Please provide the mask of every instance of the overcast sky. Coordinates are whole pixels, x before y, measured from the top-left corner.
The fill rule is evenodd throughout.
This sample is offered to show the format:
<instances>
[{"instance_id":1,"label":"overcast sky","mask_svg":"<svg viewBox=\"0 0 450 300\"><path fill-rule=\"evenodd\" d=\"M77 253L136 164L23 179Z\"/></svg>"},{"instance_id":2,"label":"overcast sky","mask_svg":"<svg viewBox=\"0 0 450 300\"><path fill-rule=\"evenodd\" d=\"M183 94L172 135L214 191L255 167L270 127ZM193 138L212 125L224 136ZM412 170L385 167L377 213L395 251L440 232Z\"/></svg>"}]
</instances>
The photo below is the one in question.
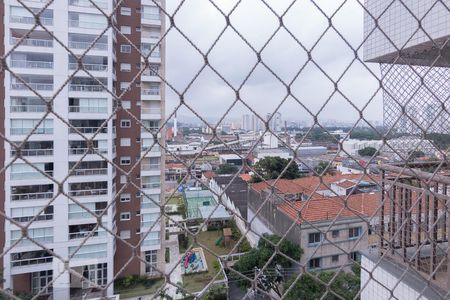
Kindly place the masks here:
<instances>
[{"instance_id":1,"label":"overcast sky","mask_svg":"<svg viewBox=\"0 0 450 300\"><path fill-rule=\"evenodd\" d=\"M242 86L240 90L242 99L259 114L264 115L275 110L280 103L286 96L286 88L261 63L251 72L257 62L256 53L229 27L212 49L212 45L226 25L225 19L209 0L186 0L175 16L175 23L186 36L205 54L209 50L208 59L210 64L236 89ZM263 50L261 57L265 64L283 80L287 83L292 82L292 92L303 105L315 113L331 98L319 116L320 120L336 120L353 122L358 119L358 113L340 94L333 94L334 85L311 61L305 65L307 58L306 52L298 45L285 29L281 28ZM329 22L310 0L297 0L285 15L283 19L285 25L306 48L311 49L323 33L323 36L312 51L312 58L332 79L337 80L355 57L353 51L334 30L330 29L324 34ZM207 66L185 93L185 101L208 120L220 118L235 100L235 92ZM242 0L241 4L231 13L230 21L237 30L258 52L279 26L278 20L261 0ZM167 36L167 80L180 92L184 91L205 63L202 56L176 29L171 29ZM356 107L363 108L376 91L379 83L361 63L356 61L351 66L339 83L339 89ZM333 18L333 24L352 47L358 48L363 40L363 10L356 0L349 0ZM289 96L279 110L283 114L283 119L311 121L312 119L303 107ZM380 91L363 112L368 119L382 121L382 104ZM331 15L344 1L340 0L314 0L327 15ZM268 4L280 15L284 12L293 0L267 0ZM239 102L228 114L229 119L241 119L242 115L251 112ZM179 97L168 87L167 92L167 116L179 102ZM235 4L235 0L215 0L216 4L227 14ZM172 15L180 2L179 0L166 0L167 10ZM368 64L372 71L379 76L379 67L375 64ZM181 109L178 114L184 116L194 116L186 109ZM301 68L303 68L299 76L294 78ZM358 53L362 58L362 47Z\"/></svg>"}]
</instances>

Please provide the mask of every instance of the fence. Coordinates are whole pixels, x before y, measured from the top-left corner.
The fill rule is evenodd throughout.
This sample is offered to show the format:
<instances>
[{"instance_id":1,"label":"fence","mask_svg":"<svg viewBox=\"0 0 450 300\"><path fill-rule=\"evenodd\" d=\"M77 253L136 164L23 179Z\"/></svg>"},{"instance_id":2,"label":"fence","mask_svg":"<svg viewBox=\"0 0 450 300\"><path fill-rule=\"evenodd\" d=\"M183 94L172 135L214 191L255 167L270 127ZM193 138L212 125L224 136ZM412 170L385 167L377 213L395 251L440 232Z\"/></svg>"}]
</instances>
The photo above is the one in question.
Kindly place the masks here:
<instances>
[{"instance_id":1,"label":"fence","mask_svg":"<svg viewBox=\"0 0 450 300\"><path fill-rule=\"evenodd\" d=\"M450 146L449 104L450 90L450 8L447 0L348 0L338 1L304 0L201 1L127 0L7 0L0 2L0 59L0 97L5 101L0 110L0 192L0 236L2 279L0 292L6 299L116 299L120 298L177 299L377 299L450 299L449 198L448 150ZM218 204L200 203L195 226L186 226L186 206L179 194L186 188L210 190ZM166 156L186 169L177 184L164 185ZM106 100L107 106L84 112L72 110L81 99ZM219 157L236 165L213 163L215 172L228 174L228 179L220 183L209 170L201 170L201 165ZM53 142L52 150L33 149L33 142ZM209 222L228 224L219 230L207 230ZM377 140L374 147L360 147L362 140ZM89 160L102 169L80 169ZM185 151L170 144L193 142ZM39 62L45 55L45 67L20 62ZM160 164L147 164L150 157L160 157ZM176 205L178 210L165 211L165 204ZM293 122L282 122L283 113ZM52 130L41 130L50 121ZM97 66L83 61L98 61Z\"/></svg>"}]
</instances>

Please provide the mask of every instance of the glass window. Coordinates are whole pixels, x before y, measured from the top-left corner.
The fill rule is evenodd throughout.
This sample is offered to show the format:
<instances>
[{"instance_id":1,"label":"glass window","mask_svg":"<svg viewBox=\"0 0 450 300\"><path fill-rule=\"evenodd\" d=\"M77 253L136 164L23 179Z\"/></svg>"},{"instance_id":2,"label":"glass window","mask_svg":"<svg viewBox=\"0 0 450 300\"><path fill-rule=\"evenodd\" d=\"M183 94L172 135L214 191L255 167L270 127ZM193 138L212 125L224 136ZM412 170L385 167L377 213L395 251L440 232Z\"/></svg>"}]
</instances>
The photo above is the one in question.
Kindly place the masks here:
<instances>
[{"instance_id":1,"label":"glass window","mask_svg":"<svg viewBox=\"0 0 450 300\"><path fill-rule=\"evenodd\" d=\"M131 16L131 8L127 7L121 7L120 12L122 16Z\"/></svg>"},{"instance_id":2,"label":"glass window","mask_svg":"<svg viewBox=\"0 0 450 300\"><path fill-rule=\"evenodd\" d=\"M315 244L320 243L322 238L322 234L319 232L315 232L317 233L311 233L309 234L308 243L311 244Z\"/></svg>"}]
</instances>

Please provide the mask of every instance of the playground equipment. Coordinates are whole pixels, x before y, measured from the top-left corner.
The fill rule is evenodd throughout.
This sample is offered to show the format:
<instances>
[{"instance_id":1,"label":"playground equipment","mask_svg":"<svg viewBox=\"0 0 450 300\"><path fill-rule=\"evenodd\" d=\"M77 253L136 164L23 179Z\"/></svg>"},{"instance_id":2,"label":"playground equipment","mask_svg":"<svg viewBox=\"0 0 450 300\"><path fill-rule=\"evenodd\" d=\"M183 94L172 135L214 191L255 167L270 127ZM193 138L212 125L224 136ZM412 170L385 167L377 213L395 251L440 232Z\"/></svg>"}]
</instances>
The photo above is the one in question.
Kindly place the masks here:
<instances>
[{"instance_id":1,"label":"playground equipment","mask_svg":"<svg viewBox=\"0 0 450 300\"><path fill-rule=\"evenodd\" d=\"M187 252L184 256L182 260L183 261L182 268L183 272L186 274L204 271L208 270L207 269L206 262L204 261L204 257L201 253L202 249L196 248L191 251Z\"/></svg>"}]
</instances>

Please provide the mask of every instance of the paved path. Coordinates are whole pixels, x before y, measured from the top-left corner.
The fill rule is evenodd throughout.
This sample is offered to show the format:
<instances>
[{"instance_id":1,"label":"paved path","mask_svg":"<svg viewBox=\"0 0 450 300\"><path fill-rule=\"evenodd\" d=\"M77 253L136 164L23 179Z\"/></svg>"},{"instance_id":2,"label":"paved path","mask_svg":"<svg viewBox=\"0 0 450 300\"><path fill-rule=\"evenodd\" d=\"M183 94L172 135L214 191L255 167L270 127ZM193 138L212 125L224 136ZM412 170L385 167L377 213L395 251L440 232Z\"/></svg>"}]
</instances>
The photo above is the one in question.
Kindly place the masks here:
<instances>
[{"instance_id":1,"label":"paved path","mask_svg":"<svg viewBox=\"0 0 450 300\"><path fill-rule=\"evenodd\" d=\"M170 262L166 266L166 272L169 272L176 265L175 269L172 272L170 276L170 281L174 283L182 283L182 274L181 265L178 263L182 256L179 252L178 238L177 235L170 235L168 241L166 241L166 247L168 247L170 252ZM177 287L169 284L167 287L168 289L166 293L174 299L178 299L182 298L182 293L176 294ZM169 231L178 231L174 228L170 228Z\"/></svg>"}]
</instances>

